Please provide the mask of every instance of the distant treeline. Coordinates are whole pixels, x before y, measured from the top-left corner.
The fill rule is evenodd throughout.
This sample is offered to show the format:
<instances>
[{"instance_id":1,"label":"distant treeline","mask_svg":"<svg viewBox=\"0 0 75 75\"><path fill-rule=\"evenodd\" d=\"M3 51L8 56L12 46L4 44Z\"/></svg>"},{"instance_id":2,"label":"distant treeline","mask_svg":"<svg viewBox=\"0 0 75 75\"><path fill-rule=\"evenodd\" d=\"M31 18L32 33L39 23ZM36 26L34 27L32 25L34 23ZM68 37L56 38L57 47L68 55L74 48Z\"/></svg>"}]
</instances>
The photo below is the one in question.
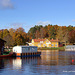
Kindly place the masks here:
<instances>
[{"instance_id":1,"label":"distant treeline","mask_svg":"<svg viewBox=\"0 0 75 75\"><path fill-rule=\"evenodd\" d=\"M36 39L40 38L43 39L41 38L53 39L51 38L56 39L57 39L61 42L65 42L71 44L75 44L75 27L74 27L70 25L68 27L66 26L50 25L50 24L45 26L41 25L35 25L34 27L30 28L30 29L27 34L26 32L25 32L23 28L21 28L21 27L17 29L12 29L14 28L8 29L10 30L6 29L0 30L0 38L1 38L7 41L6 46L22 45L28 44L26 43L31 41L31 39L35 39L36 37Z\"/></svg>"}]
</instances>

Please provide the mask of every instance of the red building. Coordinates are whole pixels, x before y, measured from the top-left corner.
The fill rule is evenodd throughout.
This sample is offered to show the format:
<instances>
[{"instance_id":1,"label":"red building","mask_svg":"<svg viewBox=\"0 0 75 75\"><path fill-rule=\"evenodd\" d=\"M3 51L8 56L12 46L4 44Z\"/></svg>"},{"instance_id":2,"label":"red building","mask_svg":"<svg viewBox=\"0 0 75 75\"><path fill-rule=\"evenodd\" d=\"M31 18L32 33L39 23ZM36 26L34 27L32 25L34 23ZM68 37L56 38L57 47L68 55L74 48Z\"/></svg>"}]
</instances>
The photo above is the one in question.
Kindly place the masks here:
<instances>
[{"instance_id":1,"label":"red building","mask_svg":"<svg viewBox=\"0 0 75 75\"><path fill-rule=\"evenodd\" d=\"M5 41L0 38L0 55L2 55L4 50L4 43L7 41Z\"/></svg>"}]
</instances>

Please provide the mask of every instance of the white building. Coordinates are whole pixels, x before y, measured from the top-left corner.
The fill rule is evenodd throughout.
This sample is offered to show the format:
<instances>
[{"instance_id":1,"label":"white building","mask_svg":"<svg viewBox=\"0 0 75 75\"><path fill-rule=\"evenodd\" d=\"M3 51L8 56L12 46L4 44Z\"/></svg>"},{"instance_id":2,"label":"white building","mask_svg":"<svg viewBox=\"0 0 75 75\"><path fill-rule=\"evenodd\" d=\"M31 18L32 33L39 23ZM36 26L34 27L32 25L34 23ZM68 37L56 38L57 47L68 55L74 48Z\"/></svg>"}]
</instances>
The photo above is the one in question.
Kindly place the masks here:
<instances>
[{"instance_id":1,"label":"white building","mask_svg":"<svg viewBox=\"0 0 75 75\"><path fill-rule=\"evenodd\" d=\"M67 45L65 48L66 51L75 51L75 45Z\"/></svg>"},{"instance_id":2,"label":"white building","mask_svg":"<svg viewBox=\"0 0 75 75\"><path fill-rule=\"evenodd\" d=\"M13 47L13 52L18 53L26 53L37 52L37 47L35 46L17 46Z\"/></svg>"}]
</instances>

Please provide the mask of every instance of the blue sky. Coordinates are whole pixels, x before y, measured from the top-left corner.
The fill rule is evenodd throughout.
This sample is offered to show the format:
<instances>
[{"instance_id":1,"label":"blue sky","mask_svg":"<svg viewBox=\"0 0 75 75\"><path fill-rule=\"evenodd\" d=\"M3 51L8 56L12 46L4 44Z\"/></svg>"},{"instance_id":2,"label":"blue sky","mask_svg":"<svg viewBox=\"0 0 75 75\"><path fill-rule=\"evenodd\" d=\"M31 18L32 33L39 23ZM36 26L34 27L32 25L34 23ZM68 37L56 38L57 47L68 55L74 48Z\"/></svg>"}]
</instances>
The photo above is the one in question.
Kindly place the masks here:
<instances>
[{"instance_id":1,"label":"blue sky","mask_svg":"<svg viewBox=\"0 0 75 75\"><path fill-rule=\"evenodd\" d=\"M50 24L54 25L56 24L60 26L66 26L70 25L75 26L75 0L0 0L0 29L3 29L8 28L8 29L13 27L14 28L23 27L27 33L28 29L29 31L29 28L34 26L35 25L40 24L38 25L42 24L44 27L46 24Z\"/></svg>"}]
</instances>

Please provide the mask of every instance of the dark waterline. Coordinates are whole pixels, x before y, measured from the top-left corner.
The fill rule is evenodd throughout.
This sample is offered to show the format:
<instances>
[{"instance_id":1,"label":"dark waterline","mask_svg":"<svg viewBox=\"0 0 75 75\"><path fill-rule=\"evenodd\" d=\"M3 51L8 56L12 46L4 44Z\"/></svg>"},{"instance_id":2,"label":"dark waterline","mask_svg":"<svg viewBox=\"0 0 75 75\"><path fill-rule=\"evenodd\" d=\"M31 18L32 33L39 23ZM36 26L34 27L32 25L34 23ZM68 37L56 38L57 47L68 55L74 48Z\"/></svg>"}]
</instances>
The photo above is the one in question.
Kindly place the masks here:
<instances>
[{"instance_id":1,"label":"dark waterline","mask_svg":"<svg viewBox=\"0 0 75 75\"><path fill-rule=\"evenodd\" d=\"M67 51L61 51L55 50L51 51L53 50L49 51L51 50L45 50L47 51L43 50L41 51L42 53L40 57L25 58L18 58L20 57L16 58L3 58L1 59L0 57L0 75L26 75L24 74L29 75L75 75L75 52L69 51L71 52Z\"/></svg>"}]
</instances>

